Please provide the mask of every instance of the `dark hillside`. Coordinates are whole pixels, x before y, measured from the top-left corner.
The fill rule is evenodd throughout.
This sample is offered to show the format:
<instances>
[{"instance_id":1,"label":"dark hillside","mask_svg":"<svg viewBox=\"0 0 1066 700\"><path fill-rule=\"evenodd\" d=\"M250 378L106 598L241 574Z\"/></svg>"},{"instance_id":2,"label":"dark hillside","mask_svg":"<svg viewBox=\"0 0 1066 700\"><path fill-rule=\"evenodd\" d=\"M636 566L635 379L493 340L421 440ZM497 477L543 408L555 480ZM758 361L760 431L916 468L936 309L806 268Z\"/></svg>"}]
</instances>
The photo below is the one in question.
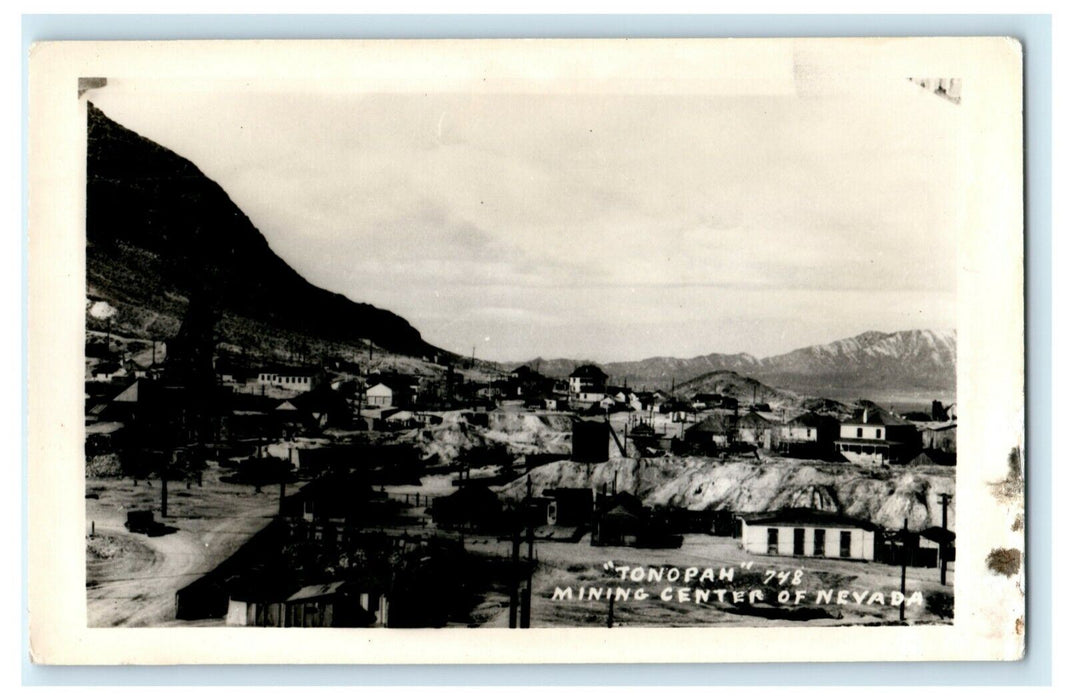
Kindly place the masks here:
<instances>
[{"instance_id":1,"label":"dark hillside","mask_svg":"<svg viewBox=\"0 0 1066 700\"><path fill-rule=\"evenodd\" d=\"M362 342L363 338L399 354L421 355L435 351L406 320L392 313L313 286L274 253L263 236L220 187L187 160L117 124L90 103L88 122L87 184L87 279L91 294L117 303L123 319L145 330L174 331L192 294L200 294L213 301L223 315L222 334L246 320L251 328L270 328L336 342Z\"/></svg>"}]
</instances>

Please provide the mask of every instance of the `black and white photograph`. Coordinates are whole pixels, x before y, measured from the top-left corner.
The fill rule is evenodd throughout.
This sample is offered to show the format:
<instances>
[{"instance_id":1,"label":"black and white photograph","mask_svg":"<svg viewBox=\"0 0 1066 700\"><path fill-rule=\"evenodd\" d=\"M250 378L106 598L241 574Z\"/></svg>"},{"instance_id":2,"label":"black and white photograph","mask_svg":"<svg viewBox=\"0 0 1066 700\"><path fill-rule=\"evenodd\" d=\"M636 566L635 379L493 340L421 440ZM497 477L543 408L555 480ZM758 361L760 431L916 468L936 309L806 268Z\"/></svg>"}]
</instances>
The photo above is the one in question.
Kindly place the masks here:
<instances>
[{"instance_id":1,"label":"black and white photograph","mask_svg":"<svg viewBox=\"0 0 1066 700\"><path fill-rule=\"evenodd\" d=\"M988 100L970 73L882 70L858 42L759 43L764 60L709 64L706 75L682 42L662 42L659 62L677 77L653 79L626 46L611 45L611 69L598 74L594 47L568 42L587 61L572 73L540 57L552 47L526 45L528 76L493 69L499 42L480 44L469 76L431 81L433 49L410 43L388 74L224 74L80 73L66 96L80 128L83 241L83 441L84 483L84 625L88 628L285 628L488 629L767 628L952 628L958 620L956 551L974 551L978 527L963 482L970 479L1002 510L985 515L1023 537L1022 443L994 456L1003 478L989 486L958 437L989 421L959 374L966 341L959 320L975 302L960 292L974 226L974 124ZM986 547L972 557L1006 590L1021 589L1019 546ZM1001 334L1009 343L1015 320L1007 316ZM451 41L449 58L471 53Z\"/></svg>"}]
</instances>

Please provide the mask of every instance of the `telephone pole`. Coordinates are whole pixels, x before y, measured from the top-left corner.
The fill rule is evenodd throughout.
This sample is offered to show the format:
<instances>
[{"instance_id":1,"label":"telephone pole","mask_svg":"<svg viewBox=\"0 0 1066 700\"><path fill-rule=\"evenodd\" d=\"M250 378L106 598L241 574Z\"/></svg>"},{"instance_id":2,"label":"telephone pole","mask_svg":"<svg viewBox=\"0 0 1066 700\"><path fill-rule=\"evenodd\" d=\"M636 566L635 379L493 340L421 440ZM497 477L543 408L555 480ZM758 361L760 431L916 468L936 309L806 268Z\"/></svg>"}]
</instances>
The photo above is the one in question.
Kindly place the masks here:
<instances>
[{"instance_id":1,"label":"telephone pole","mask_svg":"<svg viewBox=\"0 0 1066 700\"><path fill-rule=\"evenodd\" d=\"M515 522L512 541L511 574L509 602L509 628L514 629L518 627L519 585L520 530L520 522Z\"/></svg>"},{"instance_id":2,"label":"telephone pole","mask_svg":"<svg viewBox=\"0 0 1066 700\"><path fill-rule=\"evenodd\" d=\"M947 560L946 559L946 539L948 527L948 517L947 513L948 505L952 499L952 495L944 493L939 495L938 500L942 508L942 526L945 530L944 537L940 543L939 547L940 569L940 581L942 585L946 585Z\"/></svg>"},{"instance_id":3,"label":"telephone pole","mask_svg":"<svg viewBox=\"0 0 1066 700\"><path fill-rule=\"evenodd\" d=\"M520 627L527 629L531 627L531 607L532 595L533 561L534 527L532 505L532 477L527 475L527 493L525 502L524 513L526 520L527 551L526 572L526 584L523 593L520 620Z\"/></svg>"},{"instance_id":4,"label":"telephone pole","mask_svg":"<svg viewBox=\"0 0 1066 700\"><path fill-rule=\"evenodd\" d=\"M908 519L905 518L902 534L901 577L900 591L904 599L900 604L899 619L905 621L906 590L906 573L907 557L909 553L908 543Z\"/></svg>"}]
</instances>

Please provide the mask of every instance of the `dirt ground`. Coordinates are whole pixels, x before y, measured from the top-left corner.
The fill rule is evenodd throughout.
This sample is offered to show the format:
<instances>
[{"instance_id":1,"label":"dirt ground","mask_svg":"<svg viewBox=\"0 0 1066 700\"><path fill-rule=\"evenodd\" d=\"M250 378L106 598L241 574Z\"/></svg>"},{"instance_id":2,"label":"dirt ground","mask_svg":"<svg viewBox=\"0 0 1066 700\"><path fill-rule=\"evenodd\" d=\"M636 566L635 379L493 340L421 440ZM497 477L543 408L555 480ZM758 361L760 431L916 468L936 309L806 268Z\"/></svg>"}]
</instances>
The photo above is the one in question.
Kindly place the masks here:
<instances>
[{"instance_id":1,"label":"dirt ground","mask_svg":"<svg viewBox=\"0 0 1066 700\"><path fill-rule=\"evenodd\" d=\"M739 549L737 539L688 534L681 549L639 549L624 547L591 547L588 534L578 543L536 541L532 626L537 627L604 626L608 615L608 600L577 600L580 586L644 588L650 597L617 601L612 615L615 626L774 626L795 625L898 624L899 609L891 605L815 604L812 600L818 590L882 592L887 604L891 592L899 589L900 569L881 564L827 559L753 556ZM269 522L278 509L278 487L269 487L256 494L253 487L220 482L217 467L205 473L203 487L172 481L166 523L177 530L159 537L128 533L123 525L127 509L153 508L158 519L159 481L134 486L130 479L92 479L87 482L86 529L95 522L95 537L87 540L88 621L90 626L153 626L183 624L174 620L174 592L215 567ZM670 582L640 583L620 580L617 571L604 568L607 562L622 566L734 569L734 580L708 583L708 589L729 589L726 602L663 601L659 595ZM427 477L417 486L390 486L386 489L393 499L410 498L411 524L382 530L429 534L435 531L424 506L414 506L414 495L436 497L453 491L452 474ZM733 605L729 595L760 587L767 599L759 605L773 606L780 590L806 590L809 598L801 604L780 607L805 609L818 617L809 620L769 619L758 611ZM907 592L923 591L923 603L906 608L908 623L948 623L927 606L927 594L951 595L954 572L949 568L947 586L941 586L937 569L907 569ZM507 627L508 602L504 581L492 584L463 626ZM470 553L509 558L511 543L487 535L467 535L463 540ZM765 582L766 571L803 570L801 585ZM552 600L556 587L573 589L573 600ZM219 619L198 624L223 624Z\"/></svg>"},{"instance_id":2,"label":"dirt ground","mask_svg":"<svg viewBox=\"0 0 1066 700\"><path fill-rule=\"evenodd\" d=\"M277 487L267 487L257 494L253 486L235 485L219 481L218 467L205 471L203 485L169 482L168 518L159 517L160 482L156 479L134 485L131 479L88 479L86 485L86 575L88 625L92 627L125 626L156 626L174 624L175 592L211 570L268 523L277 512L279 495ZM153 509L157 520L176 530L156 537L128 532L124 526L126 510ZM95 525L95 536L88 536Z\"/></svg>"}]
</instances>

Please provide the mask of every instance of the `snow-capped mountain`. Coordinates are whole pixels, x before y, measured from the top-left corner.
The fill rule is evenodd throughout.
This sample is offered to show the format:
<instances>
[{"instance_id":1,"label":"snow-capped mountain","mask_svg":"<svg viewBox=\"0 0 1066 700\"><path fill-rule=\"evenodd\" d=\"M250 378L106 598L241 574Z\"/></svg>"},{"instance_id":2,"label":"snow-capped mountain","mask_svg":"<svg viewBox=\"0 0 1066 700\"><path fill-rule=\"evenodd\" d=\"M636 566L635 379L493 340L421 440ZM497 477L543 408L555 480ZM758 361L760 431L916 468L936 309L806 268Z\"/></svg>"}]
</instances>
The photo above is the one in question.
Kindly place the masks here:
<instances>
[{"instance_id":1,"label":"snow-capped mountain","mask_svg":"<svg viewBox=\"0 0 1066 700\"><path fill-rule=\"evenodd\" d=\"M800 349L781 355L763 359L754 376L767 383L802 390L826 386L835 388L893 390L917 389L954 391L957 356L956 331L909 330L890 333L872 331L850 338Z\"/></svg>"},{"instance_id":2,"label":"snow-capped mountain","mask_svg":"<svg viewBox=\"0 0 1066 700\"><path fill-rule=\"evenodd\" d=\"M908 330L890 333L873 331L825 344L805 347L780 355L759 359L749 354L710 354L686 359L655 357L638 361L606 363L601 365L613 385L627 383L632 387L657 387L666 389L709 373L727 370L756 379L770 386L818 396L856 396L864 392L879 395L918 392L944 392L946 396L954 394L957 353L955 331ZM548 360L537 359L526 364L549 376L565 377L578 365L585 362L564 359Z\"/></svg>"}]
</instances>

